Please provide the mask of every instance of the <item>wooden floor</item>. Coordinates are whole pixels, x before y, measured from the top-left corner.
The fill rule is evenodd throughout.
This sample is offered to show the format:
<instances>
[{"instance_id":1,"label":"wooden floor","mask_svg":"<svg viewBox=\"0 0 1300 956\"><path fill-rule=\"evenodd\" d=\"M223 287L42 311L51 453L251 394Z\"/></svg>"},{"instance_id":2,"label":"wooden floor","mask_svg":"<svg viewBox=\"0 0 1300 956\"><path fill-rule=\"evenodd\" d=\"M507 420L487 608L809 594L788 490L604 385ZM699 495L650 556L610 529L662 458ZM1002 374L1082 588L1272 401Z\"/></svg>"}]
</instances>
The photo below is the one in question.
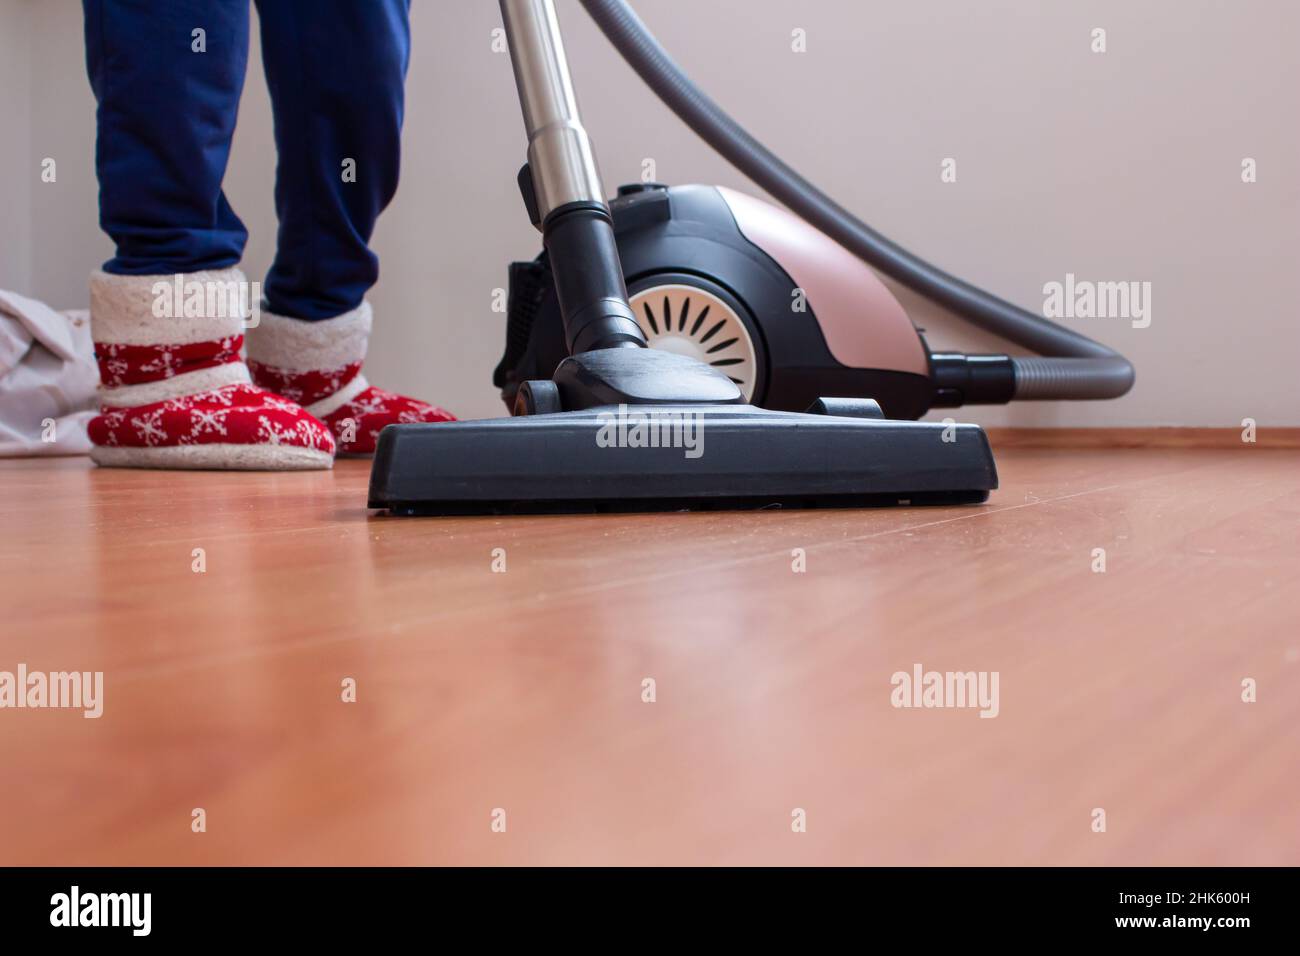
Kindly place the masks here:
<instances>
[{"instance_id":1,"label":"wooden floor","mask_svg":"<svg viewBox=\"0 0 1300 956\"><path fill-rule=\"evenodd\" d=\"M984 507L860 511L394 520L364 510L366 463L342 461L332 474L197 474L96 470L83 460L0 463L0 669L104 671L104 714L98 721L67 710L0 709L0 864L844 863L888 864L1300 864L1300 450L1004 447L1001 488ZM999 716L982 720L974 709L904 709L891 706L891 674L924 670L998 672ZM1245 678L1257 682L1257 703L1241 701ZM341 700L344 678L356 679L356 703ZM191 831L195 808L206 811L206 833ZM806 572L792 571L794 548L806 553ZM654 679L655 702L642 702L644 679ZM806 812L806 832L792 832L795 810ZM494 550L504 550L505 573L493 572Z\"/></svg>"}]
</instances>

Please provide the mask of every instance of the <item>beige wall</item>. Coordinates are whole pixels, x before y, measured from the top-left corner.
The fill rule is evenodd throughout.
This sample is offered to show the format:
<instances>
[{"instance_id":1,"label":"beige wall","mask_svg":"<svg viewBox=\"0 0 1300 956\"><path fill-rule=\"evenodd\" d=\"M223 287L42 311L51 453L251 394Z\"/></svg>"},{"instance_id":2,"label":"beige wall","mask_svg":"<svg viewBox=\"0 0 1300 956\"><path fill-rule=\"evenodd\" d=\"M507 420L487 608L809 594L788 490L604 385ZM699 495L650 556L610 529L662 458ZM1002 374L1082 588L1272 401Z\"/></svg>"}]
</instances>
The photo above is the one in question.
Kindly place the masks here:
<instances>
[{"instance_id":1,"label":"beige wall","mask_svg":"<svg viewBox=\"0 0 1300 956\"><path fill-rule=\"evenodd\" d=\"M28 36L31 32L31 8L27 3L16 0L0 0L0 288L21 288L29 282L31 267L31 201L33 186L39 175L39 158L34 158L31 139L31 62L28 52Z\"/></svg>"},{"instance_id":2,"label":"beige wall","mask_svg":"<svg viewBox=\"0 0 1300 956\"><path fill-rule=\"evenodd\" d=\"M963 416L990 424L1235 424L1249 416L1264 424L1300 424L1300 308L1300 60L1292 47L1300 29L1300 6L1288 0L985 0L638 0L636 7L688 70L759 137L878 229L954 272L1033 310L1042 306L1042 284L1065 277L1152 282L1152 323L1142 330L1121 319L1076 320L1075 326L1129 354L1138 368L1138 386L1121 402L968 409ZM379 324L369 369L371 380L439 401L467 416L499 413L489 376L501 350L504 317L490 309L509 260L535 255L539 238L526 222L513 183L524 149L508 60L490 49L499 14L492 0L416 0L402 188L375 236L383 276L373 295ZM64 306L84 304L85 273L112 251L95 226L92 100L84 77L79 3L74 0L0 0L0 99L5 132L0 157L0 283ZM643 158L655 159L659 180L751 187L665 111L606 47L574 0L557 0L588 125L597 143L607 188L639 177ZM252 232L245 267L258 278L272 258L274 229L270 106L255 50L227 182L232 201ZM938 347L998 348L910 296L904 301ZM58 183L40 184L38 164L45 155L58 159ZM957 159L958 182L942 184L938 167L945 156ZM1108 53L1089 52L1093 27L1108 30ZM1240 182L1241 159L1258 160L1259 182ZM790 51L794 28L807 31L807 53Z\"/></svg>"}]
</instances>

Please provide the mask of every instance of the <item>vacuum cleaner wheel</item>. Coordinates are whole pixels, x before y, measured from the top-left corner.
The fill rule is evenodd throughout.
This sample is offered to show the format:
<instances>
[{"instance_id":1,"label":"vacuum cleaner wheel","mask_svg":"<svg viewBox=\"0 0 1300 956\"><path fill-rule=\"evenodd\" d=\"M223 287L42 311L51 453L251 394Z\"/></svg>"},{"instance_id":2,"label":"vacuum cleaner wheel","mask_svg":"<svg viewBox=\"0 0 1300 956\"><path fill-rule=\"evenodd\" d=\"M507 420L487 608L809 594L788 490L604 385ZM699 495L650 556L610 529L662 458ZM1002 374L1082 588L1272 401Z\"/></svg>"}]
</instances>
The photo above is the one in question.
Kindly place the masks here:
<instances>
[{"instance_id":1,"label":"vacuum cleaner wheel","mask_svg":"<svg viewBox=\"0 0 1300 956\"><path fill-rule=\"evenodd\" d=\"M741 390L747 403L751 400L759 382L761 362L754 338L738 311L742 308L721 290L702 280L689 281L660 275L646 278L629 289L629 300L639 326L651 347L690 357L713 367L729 377Z\"/></svg>"}]
</instances>

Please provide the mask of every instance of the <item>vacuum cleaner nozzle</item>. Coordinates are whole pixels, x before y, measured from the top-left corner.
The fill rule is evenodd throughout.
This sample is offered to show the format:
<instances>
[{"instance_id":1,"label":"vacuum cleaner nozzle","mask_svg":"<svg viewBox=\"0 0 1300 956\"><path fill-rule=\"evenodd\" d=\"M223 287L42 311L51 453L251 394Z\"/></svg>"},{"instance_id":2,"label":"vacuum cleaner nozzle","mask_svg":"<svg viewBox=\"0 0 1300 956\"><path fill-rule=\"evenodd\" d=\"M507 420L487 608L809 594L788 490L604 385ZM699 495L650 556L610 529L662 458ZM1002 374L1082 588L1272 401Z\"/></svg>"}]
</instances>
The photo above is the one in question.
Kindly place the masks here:
<instances>
[{"instance_id":1,"label":"vacuum cleaner nozzle","mask_svg":"<svg viewBox=\"0 0 1300 956\"><path fill-rule=\"evenodd\" d=\"M368 506L403 515L507 514L561 512L658 511L780 507L847 507L906 504L965 504L982 502L997 485L996 469L985 434L975 425L883 420L873 401L827 400L813 414L772 411L745 405L619 405L504 419L390 426L381 433L371 476Z\"/></svg>"}]
</instances>

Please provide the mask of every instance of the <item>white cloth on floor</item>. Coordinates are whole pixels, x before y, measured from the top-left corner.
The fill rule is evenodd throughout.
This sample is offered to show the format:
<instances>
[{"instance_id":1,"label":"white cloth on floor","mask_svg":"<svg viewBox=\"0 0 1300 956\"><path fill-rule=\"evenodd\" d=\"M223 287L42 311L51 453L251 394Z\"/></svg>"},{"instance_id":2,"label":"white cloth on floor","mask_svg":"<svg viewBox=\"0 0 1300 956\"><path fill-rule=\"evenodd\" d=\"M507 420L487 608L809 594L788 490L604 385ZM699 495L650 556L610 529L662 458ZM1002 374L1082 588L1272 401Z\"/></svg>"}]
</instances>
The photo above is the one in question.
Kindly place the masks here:
<instances>
[{"instance_id":1,"label":"white cloth on floor","mask_svg":"<svg viewBox=\"0 0 1300 956\"><path fill-rule=\"evenodd\" d=\"M59 312L42 303L6 290L0 290L0 458L42 455L87 454L91 446L86 431L87 422L96 414L98 375L87 311Z\"/></svg>"}]
</instances>

